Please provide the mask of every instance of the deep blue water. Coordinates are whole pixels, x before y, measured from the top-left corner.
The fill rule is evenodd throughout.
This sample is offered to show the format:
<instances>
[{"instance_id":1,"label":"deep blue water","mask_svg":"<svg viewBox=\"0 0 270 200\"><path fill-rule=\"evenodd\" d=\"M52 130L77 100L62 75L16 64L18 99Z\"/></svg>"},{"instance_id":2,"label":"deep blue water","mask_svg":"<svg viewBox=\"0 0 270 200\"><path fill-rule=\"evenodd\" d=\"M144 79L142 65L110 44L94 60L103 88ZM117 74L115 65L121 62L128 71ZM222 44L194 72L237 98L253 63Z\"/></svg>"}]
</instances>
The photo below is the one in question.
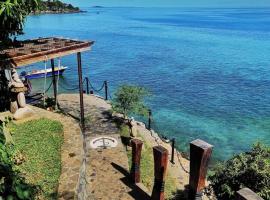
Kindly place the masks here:
<instances>
[{"instance_id":1,"label":"deep blue water","mask_svg":"<svg viewBox=\"0 0 270 200\"><path fill-rule=\"evenodd\" d=\"M182 150L187 150L189 142L197 138L201 138L214 145L214 159L227 159L235 153L247 150L254 142L259 141L270 144L270 56L270 9L198 9L168 8L86 8L87 13L56 15L48 15L32 16L27 19L24 38L28 38L48 36L59 36L96 41L92 51L83 54L83 66L84 74L90 77L94 85L99 86L105 80L109 80L112 93L119 84L130 83L147 87L154 94L147 102L153 111L156 131L171 137L176 137L178 146ZM64 58L62 62L70 67L61 81L71 87L76 85L77 76L76 59L75 55ZM35 81L38 87L42 88L42 81Z\"/></svg>"}]
</instances>

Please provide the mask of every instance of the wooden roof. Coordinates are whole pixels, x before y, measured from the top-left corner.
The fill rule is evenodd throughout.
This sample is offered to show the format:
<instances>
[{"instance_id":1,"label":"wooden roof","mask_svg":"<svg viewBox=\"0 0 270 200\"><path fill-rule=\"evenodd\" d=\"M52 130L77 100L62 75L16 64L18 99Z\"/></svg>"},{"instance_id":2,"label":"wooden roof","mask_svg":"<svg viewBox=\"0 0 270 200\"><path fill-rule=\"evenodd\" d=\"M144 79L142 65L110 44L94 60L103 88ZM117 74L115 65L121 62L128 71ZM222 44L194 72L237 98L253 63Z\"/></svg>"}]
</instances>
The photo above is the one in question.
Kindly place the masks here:
<instances>
[{"instance_id":1,"label":"wooden roof","mask_svg":"<svg viewBox=\"0 0 270 200\"><path fill-rule=\"evenodd\" d=\"M28 40L15 42L14 46L7 47L0 46L0 68L7 68L11 66L16 67L27 65L47 60L64 56L80 52L86 51L90 49L94 42L92 41L80 41L68 39L60 38L37 38L39 39Z\"/></svg>"}]
</instances>

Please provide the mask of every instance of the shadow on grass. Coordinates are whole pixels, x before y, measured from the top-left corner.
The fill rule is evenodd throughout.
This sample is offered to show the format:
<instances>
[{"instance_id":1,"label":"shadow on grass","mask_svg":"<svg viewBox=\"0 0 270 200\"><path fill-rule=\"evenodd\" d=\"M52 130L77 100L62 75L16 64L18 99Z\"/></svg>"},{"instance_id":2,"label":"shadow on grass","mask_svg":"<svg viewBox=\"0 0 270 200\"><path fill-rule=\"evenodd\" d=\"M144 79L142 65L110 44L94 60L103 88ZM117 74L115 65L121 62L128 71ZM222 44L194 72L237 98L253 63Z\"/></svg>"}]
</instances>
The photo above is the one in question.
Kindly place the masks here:
<instances>
[{"instance_id":1,"label":"shadow on grass","mask_svg":"<svg viewBox=\"0 0 270 200\"><path fill-rule=\"evenodd\" d=\"M75 192L69 191L64 191L58 195L58 198L57 198L54 196L52 196L52 199L58 199L73 200L75 197Z\"/></svg>"},{"instance_id":2,"label":"shadow on grass","mask_svg":"<svg viewBox=\"0 0 270 200\"><path fill-rule=\"evenodd\" d=\"M150 196L137 185L133 183L132 182L128 171L122 167L114 163L111 163L112 166L121 173L125 176L125 177L121 179L122 182L132 190L128 193L135 199L138 200L149 200L151 199Z\"/></svg>"},{"instance_id":3,"label":"shadow on grass","mask_svg":"<svg viewBox=\"0 0 270 200\"><path fill-rule=\"evenodd\" d=\"M177 190L177 191L173 193L173 197L169 199L172 200L188 200L188 194L189 190L188 187L190 186L186 185L185 184L185 189L183 190Z\"/></svg>"}]
</instances>

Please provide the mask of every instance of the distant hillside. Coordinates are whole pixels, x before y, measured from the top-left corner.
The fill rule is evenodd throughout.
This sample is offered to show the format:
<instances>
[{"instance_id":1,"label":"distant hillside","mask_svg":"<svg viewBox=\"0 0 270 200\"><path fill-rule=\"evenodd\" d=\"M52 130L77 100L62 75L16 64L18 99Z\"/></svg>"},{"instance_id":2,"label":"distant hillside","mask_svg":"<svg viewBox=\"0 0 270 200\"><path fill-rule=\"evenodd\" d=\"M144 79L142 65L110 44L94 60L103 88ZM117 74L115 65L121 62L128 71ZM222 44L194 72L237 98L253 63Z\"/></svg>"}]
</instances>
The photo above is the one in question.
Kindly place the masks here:
<instances>
[{"instance_id":1,"label":"distant hillside","mask_svg":"<svg viewBox=\"0 0 270 200\"><path fill-rule=\"evenodd\" d=\"M54 1L49 0L47 1L41 1L39 6L39 10L35 12L35 14L54 13L74 13L81 12L81 10L77 7L72 6L74 5L64 3L58 0L52 0Z\"/></svg>"}]
</instances>

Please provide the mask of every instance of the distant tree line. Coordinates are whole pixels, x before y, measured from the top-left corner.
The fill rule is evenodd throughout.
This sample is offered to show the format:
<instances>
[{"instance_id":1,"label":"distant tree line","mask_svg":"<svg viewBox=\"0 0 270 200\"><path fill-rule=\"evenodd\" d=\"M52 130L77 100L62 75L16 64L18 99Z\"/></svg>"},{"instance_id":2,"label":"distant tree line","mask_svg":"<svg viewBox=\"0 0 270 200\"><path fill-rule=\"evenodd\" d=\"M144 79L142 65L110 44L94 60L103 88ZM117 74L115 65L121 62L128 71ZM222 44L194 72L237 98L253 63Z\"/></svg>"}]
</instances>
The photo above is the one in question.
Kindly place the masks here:
<instances>
[{"instance_id":1,"label":"distant tree line","mask_svg":"<svg viewBox=\"0 0 270 200\"><path fill-rule=\"evenodd\" d=\"M39 12L51 11L52 12L78 12L81 10L77 7L74 7L74 6L70 4L64 3L58 0L50 0L46 1L40 1L38 9Z\"/></svg>"}]
</instances>

